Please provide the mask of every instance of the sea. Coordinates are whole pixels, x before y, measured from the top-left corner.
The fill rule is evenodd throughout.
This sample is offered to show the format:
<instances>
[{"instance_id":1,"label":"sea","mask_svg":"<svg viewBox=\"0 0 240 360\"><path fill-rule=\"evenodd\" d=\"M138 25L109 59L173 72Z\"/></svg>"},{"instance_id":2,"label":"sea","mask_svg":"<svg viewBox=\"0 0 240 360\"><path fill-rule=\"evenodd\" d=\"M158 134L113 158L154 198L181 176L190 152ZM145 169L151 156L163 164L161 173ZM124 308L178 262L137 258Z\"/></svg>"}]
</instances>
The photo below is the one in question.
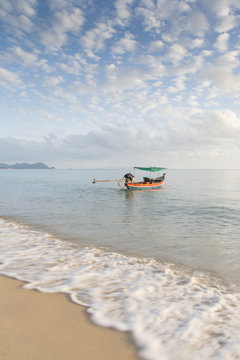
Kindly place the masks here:
<instances>
[{"instance_id":1,"label":"sea","mask_svg":"<svg viewBox=\"0 0 240 360\"><path fill-rule=\"evenodd\" d=\"M24 288L48 292L64 292L75 303L85 306L92 321L98 325L128 332L136 346L140 358L148 360L217 360L222 359L227 360L240 359L240 170L167 170L166 181L161 190L149 191L128 191L119 187L117 182L100 182L93 185L93 179L121 179L131 168L112 170L0 170L0 274L25 281ZM134 177L140 180L145 173L139 171Z\"/></svg>"}]
</instances>

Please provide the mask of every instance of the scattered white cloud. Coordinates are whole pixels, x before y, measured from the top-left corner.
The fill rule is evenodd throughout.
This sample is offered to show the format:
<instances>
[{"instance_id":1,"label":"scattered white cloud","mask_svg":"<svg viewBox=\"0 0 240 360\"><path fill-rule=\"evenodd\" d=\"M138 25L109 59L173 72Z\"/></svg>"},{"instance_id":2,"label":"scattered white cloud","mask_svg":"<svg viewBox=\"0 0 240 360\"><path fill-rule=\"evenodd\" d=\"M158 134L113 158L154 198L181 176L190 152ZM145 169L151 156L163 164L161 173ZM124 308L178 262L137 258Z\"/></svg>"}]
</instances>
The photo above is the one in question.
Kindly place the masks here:
<instances>
[{"instance_id":1,"label":"scattered white cloud","mask_svg":"<svg viewBox=\"0 0 240 360\"><path fill-rule=\"evenodd\" d=\"M8 24L13 28L15 28L15 31L19 30L24 32L29 33L33 30L34 26L34 24L31 19L24 15L20 15L16 16L8 16Z\"/></svg>"},{"instance_id":2,"label":"scattered white cloud","mask_svg":"<svg viewBox=\"0 0 240 360\"><path fill-rule=\"evenodd\" d=\"M79 8L74 7L69 11L65 9L60 12L55 13L53 25L53 30L56 34L69 32L78 33L79 30L84 22L84 18L83 13Z\"/></svg>"},{"instance_id":3,"label":"scattered white cloud","mask_svg":"<svg viewBox=\"0 0 240 360\"><path fill-rule=\"evenodd\" d=\"M97 53L104 48L106 40L110 40L115 32L113 25L111 21L110 20L107 24L103 23L102 22L97 24L93 29L86 31L86 32L80 39L80 43L82 46L84 51L89 58L92 58L97 60L99 59L97 55L96 57L96 53Z\"/></svg>"},{"instance_id":4,"label":"scattered white cloud","mask_svg":"<svg viewBox=\"0 0 240 360\"><path fill-rule=\"evenodd\" d=\"M223 145L230 140L235 145L240 148L239 140L240 132L240 119L235 113L227 109L222 110L215 110L209 113L198 116L192 124L193 128L199 133L201 133L201 138L208 139L212 137L214 142L219 139Z\"/></svg>"},{"instance_id":5,"label":"scattered white cloud","mask_svg":"<svg viewBox=\"0 0 240 360\"><path fill-rule=\"evenodd\" d=\"M150 52L157 52L163 49L164 45L163 41L159 40L155 40L157 41L153 41L149 43L148 48Z\"/></svg>"},{"instance_id":6,"label":"scattered white cloud","mask_svg":"<svg viewBox=\"0 0 240 360\"><path fill-rule=\"evenodd\" d=\"M187 27L186 27L189 32L194 35L195 34L199 35L197 36L204 34L209 28L209 24L207 19L205 15L199 10L193 10L190 14L188 18Z\"/></svg>"},{"instance_id":7,"label":"scattered white cloud","mask_svg":"<svg viewBox=\"0 0 240 360\"><path fill-rule=\"evenodd\" d=\"M0 6L0 13L2 16L6 16L9 13L13 11L13 3L8 0L2 0Z\"/></svg>"},{"instance_id":8,"label":"scattered white cloud","mask_svg":"<svg viewBox=\"0 0 240 360\"><path fill-rule=\"evenodd\" d=\"M153 8L149 8L141 7L139 6L136 10L137 17L138 15L142 21L145 28L145 31L149 31L154 29L158 34L162 24L161 20L156 12Z\"/></svg>"},{"instance_id":9,"label":"scattered white cloud","mask_svg":"<svg viewBox=\"0 0 240 360\"><path fill-rule=\"evenodd\" d=\"M172 62L172 63L176 63L184 59L188 54L187 50L182 45L178 44L174 44L170 46L166 57L166 60Z\"/></svg>"},{"instance_id":10,"label":"scattered white cloud","mask_svg":"<svg viewBox=\"0 0 240 360\"><path fill-rule=\"evenodd\" d=\"M202 68L201 75L202 78L212 82L212 83L219 91L228 96L234 98L239 98L240 94L240 85L239 81L240 79L240 75L238 71L240 64L238 57L239 54L238 51L232 51L219 56L215 58L213 63L207 64Z\"/></svg>"},{"instance_id":11,"label":"scattered white cloud","mask_svg":"<svg viewBox=\"0 0 240 360\"><path fill-rule=\"evenodd\" d=\"M2 63L9 64L15 64L15 66L19 66L19 65L28 69L31 69L31 71L36 70L42 69L44 72L49 73L53 71L53 68L50 67L46 58L42 58L42 60L39 56L39 51L36 49L32 49L32 51L27 51L22 48L19 46L13 46L15 47L10 47L5 50L5 53L0 54L0 61L2 61ZM24 73L27 70L25 69Z\"/></svg>"},{"instance_id":12,"label":"scattered white cloud","mask_svg":"<svg viewBox=\"0 0 240 360\"><path fill-rule=\"evenodd\" d=\"M85 20L82 10L76 7L70 9L63 9L60 11L55 12L53 17L51 26L47 29L40 32L40 39L42 44L48 49L53 51L55 50L59 50L62 46L66 44L68 40L68 33L71 33L77 35L81 28Z\"/></svg>"},{"instance_id":13,"label":"scattered white cloud","mask_svg":"<svg viewBox=\"0 0 240 360\"><path fill-rule=\"evenodd\" d=\"M215 28L217 32L221 33L230 31L235 28L235 27L239 25L239 20L234 16L229 15L218 19L217 23Z\"/></svg>"},{"instance_id":14,"label":"scattered white cloud","mask_svg":"<svg viewBox=\"0 0 240 360\"><path fill-rule=\"evenodd\" d=\"M169 86L167 89L167 92L172 93L177 93L178 91L178 89L177 88L173 86Z\"/></svg>"},{"instance_id":15,"label":"scattered white cloud","mask_svg":"<svg viewBox=\"0 0 240 360\"><path fill-rule=\"evenodd\" d=\"M126 52L132 52L136 49L137 43L134 39L134 37L131 33L127 32L124 37L119 40L118 42L113 45L112 50L113 54L118 54L120 55L125 53Z\"/></svg>"},{"instance_id":16,"label":"scattered white cloud","mask_svg":"<svg viewBox=\"0 0 240 360\"><path fill-rule=\"evenodd\" d=\"M222 52L226 51L227 49L228 51L228 42L230 37L228 33L222 33L224 34L220 34L218 37L215 45L216 49Z\"/></svg>"},{"instance_id":17,"label":"scattered white cloud","mask_svg":"<svg viewBox=\"0 0 240 360\"><path fill-rule=\"evenodd\" d=\"M203 47L205 43L204 39L202 38L196 38L194 39L188 39L188 45L189 43L188 47L192 49L197 48Z\"/></svg>"},{"instance_id":18,"label":"scattered white cloud","mask_svg":"<svg viewBox=\"0 0 240 360\"><path fill-rule=\"evenodd\" d=\"M52 76L48 77L44 80L44 85L47 86L54 87L58 85L64 81L64 80L62 76L57 76L51 77Z\"/></svg>"},{"instance_id":19,"label":"scattered white cloud","mask_svg":"<svg viewBox=\"0 0 240 360\"><path fill-rule=\"evenodd\" d=\"M36 13L34 6L35 7L37 3L37 1L35 0L17 0L15 1L14 2L14 10L15 10L19 13L24 14L29 17L31 17L35 15Z\"/></svg>"},{"instance_id":20,"label":"scattered white cloud","mask_svg":"<svg viewBox=\"0 0 240 360\"><path fill-rule=\"evenodd\" d=\"M14 34L14 36L23 37L28 33L32 32L35 26L33 20L36 13L35 8L38 3L34 0L2 0L0 4L0 17L5 28L8 33Z\"/></svg>"},{"instance_id":21,"label":"scattered white cloud","mask_svg":"<svg viewBox=\"0 0 240 360\"><path fill-rule=\"evenodd\" d=\"M115 5L117 13L117 23L123 25L124 25L124 23L128 22L128 21L132 14L131 7L130 7L134 0L117 0L115 3Z\"/></svg>"},{"instance_id":22,"label":"scattered white cloud","mask_svg":"<svg viewBox=\"0 0 240 360\"><path fill-rule=\"evenodd\" d=\"M226 70L226 69L231 71L239 67L240 65L239 55L240 51L231 51L229 52L224 54L218 57L216 57L215 63L220 67Z\"/></svg>"},{"instance_id":23,"label":"scattered white cloud","mask_svg":"<svg viewBox=\"0 0 240 360\"><path fill-rule=\"evenodd\" d=\"M239 36L238 32L240 7L239 0L201 0L201 2L189 0L117 0L100 4L92 0L86 2L82 0L56 0L52 2L38 2L34 0L1 0L0 5L0 28L2 36L0 61L1 125L0 153L8 155L13 160L39 160L39 155L45 162L49 159L55 163L77 162L95 166L99 159L106 159L106 164L110 164L113 158L123 165L128 157L125 148L138 155L140 160L148 157L150 152L152 161L162 155L172 164L180 152L186 165L190 157L212 159L222 155L222 143L232 157L240 160L239 138L240 86ZM54 132L55 137L47 135ZM12 127L6 126L11 121Z\"/></svg>"},{"instance_id":24,"label":"scattered white cloud","mask_svg":"<svg viewBox=\"0 0 240 360\"><path fill-rule=\"evenodd\" d=\"M210 1L206 0L202 0L202 4L209 14L216 32L220 33L227 32L233 29L237 26L239 25L239 17L237 12L235 12L235 8L239 10L240 6L238 0L214 0Z\"/></svg>"},{"instance_id":25,"label":"scattered white cloud","mask_svg":"<svg viewBox=\"0 0 240 360\"><path fill-rule=\"evenodd\" d=\"M2 68L0 68L0 85L10 90L14 90L18 88L21 84L21 80L18 75L17 73L9 71L9 70Z\"/></svg>"}]
</instances>

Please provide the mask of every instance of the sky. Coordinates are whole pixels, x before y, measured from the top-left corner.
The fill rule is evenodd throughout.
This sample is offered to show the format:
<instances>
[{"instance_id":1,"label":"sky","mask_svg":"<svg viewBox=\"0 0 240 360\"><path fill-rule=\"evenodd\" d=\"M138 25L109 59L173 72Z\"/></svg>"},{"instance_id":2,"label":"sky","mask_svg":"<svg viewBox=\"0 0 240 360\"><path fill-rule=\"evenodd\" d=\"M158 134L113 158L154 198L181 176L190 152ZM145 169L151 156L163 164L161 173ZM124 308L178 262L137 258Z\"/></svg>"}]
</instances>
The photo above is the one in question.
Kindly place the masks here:
<instances>
[{"instance_id":1,"label":"sky","mask_svg":"<svg viewBox=\"0 0 240 360\"><path fill-rule=\"evenodd\" d=\"M126 168L136 166L161 166L169 168L240 169L240 0L54 0L0 0L0 162L8 163L41 161L56 168Z\"/></svg>"}]
</instances>

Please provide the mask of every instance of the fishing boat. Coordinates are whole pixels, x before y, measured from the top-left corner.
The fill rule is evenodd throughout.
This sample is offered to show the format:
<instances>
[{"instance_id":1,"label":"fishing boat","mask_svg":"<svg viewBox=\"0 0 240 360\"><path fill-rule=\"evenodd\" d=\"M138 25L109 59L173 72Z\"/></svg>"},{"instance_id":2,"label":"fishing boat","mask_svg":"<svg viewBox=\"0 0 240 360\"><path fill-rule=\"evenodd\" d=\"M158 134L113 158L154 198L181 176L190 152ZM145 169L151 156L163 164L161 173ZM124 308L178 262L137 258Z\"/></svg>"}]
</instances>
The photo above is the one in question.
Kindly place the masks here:
<instances>
[{"instance_id":1,"label":"fishing boat","mask_svg":"<svg viewBox=\"0 0 240 360\"><path fill-rule=\"evenodd\" d=\"M124 175L122 179L118 180L93 180L93 183L96 184L96 182L104 182L117 181L119 186L128 190L151 190L160 189L164 183L166 175L166 173L164 173L160 176L153 178L151 176L147 177L143 177L143 181L141 181L135 182L135 175L128 173ZM146 171L150 173L150 174L154 172L159 172L164 170L167 168L151 167L134 167L134 174L136 169Z\"/></svg>"},{"instance_id":2,"label":"fishing boat","mask_svg":"<svg viewBox=\"0 0 240 360\"><path fill-rule=\"evenodd\" d=\"M129 190L149 190L160 189L164 183L166 175L166 173L162 173L164 174L155 178L147 177L143 177L143 181L135 182L135 177L131 173L127 173L129 174L124 175L124 183L125 187ZM159 172L166 169L165 168L151 167L144 168L142 167L134 167L134 171L136 169L151 172L149 173L155 172Z\"/></svg>"}]
</instances>

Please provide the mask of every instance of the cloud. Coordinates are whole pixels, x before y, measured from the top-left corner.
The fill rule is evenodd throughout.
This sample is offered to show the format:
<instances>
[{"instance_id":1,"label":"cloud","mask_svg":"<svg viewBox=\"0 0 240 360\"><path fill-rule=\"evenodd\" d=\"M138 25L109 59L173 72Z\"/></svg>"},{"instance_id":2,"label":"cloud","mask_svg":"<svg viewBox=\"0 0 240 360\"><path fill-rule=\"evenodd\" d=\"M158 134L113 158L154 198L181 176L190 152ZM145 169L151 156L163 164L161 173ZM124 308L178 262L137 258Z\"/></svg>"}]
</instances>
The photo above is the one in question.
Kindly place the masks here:
<instances>
[{"instance_id":1,"label":"cloud","mask_svg":"<svg viewBox=\"0 0 240 360\"><path fill-rule=\"evenodd\" d=\"M24 15L20 15L16 16L9 15L7 19L8 25L10 25L15 31L19 30L24 32L29 33L33 30L34 26L34 23L28 17ZM19 32L17 33L21 35L21 32Z\"/></svg>"},{"instance_id":2,"label":"cloud","mask_svg":"<svg viewBox=\"0 0 240 360\"><path fill-rule=\"evenodd\" d=\"M240 93L240 75L235 71L239 68L240 64L238 57L239 53L238 51L233 51L219 56L214 59L213 63L206 64L204 68L203 67L201 72L200 77L204 79L212 82L220 91L229 96L238 98Z\"/></svg>"},{"instance_id":3,"label":"cloud","mask_svg":"<svg viewBox=\"0 0 240 360\"><path fill-rule=\"evenodd\" d=\"M19 13L25 14L26 16L31 17L35 15L36 13L34 6L38 5L36 0L15 0L14 9Z\"/></svg>"},{"instance_id":4,"label":"cloud","mask_svg":"<svg viewBox=\"0 0 240 360\"><path fill-rule=\"evenodd\" d=\"M233 29L237 26L238 26L238 22L239 23L236 16L235 15L233 16L230 15L219 19L218 20L215 29L216 31L220 33L225 32L231 31Z\"/></svg>"},{"instance_id":5,"label":"cloud","mask_svg":"<svg viewBox=\"0 0 240 360\"><path fill-rule=\"evenodd\" d=\"M212 68L210 72L205 73L205 78L212 81L212 82L223 94L234 97L239 97L240 89L240 85L239 83L240 79L239 74L237 77L235 76L227 69L224 70L220 68ZM219 91L218 94L219 96Z\"/></svg>"},{"instance_id":6,"label":"cloud","mask_svg":"<svg viewBox=\"0 0 240 360\"><path fill-rule=\"evenodd\" d=\"M222 33L224 34L220 34L217 39L215 46L217 50L222 52L228 50L228 41L230 37L231 36L227 33Z\"/></svg>"},{"instance_id":7,"label":"cloud","mask_svg":"<svg viewBox=\"0 0 240 360\"><path fill-rule=\"evenodd\" d=\"M81 9L74 7L70 11L65 9L60 12L55 13L53 27L53 31L58 34L60 33L64 33L69 32L78 33L81 27L85 20Z\"/></svg>"},{"instance_id":8,"label":"cloud","mask_svg":"<svg viewBox=\"0 0 240 360\"><path fill-rule=\"evenodd\" d=\"M27 156L27 149L37 157L34 145L46 160L49 155L53 159L71 161L71 155L75 163L80 159L94 164L100 156L110 164L114 157L124 162L124 157L120 149L127 148L139 154L139 159L146 154L141 150L146 146L154 156L182 153L187 160L188 152L194 155L203 154L206 149L219 154L220 143L238 148L235 133L239 136L238 127L232 124L238 124L240 85L239 39L236 25L239 21L240 0L187 1L171 0L120 0L100 4L96 1L70 0L58 0L40 3L34 0L1 0L0 5L2 40L0 82L4 96L4 105L1 109L1 118L13 123L14 131L4 126L5 134L29 134L36 139L50 131L60 136L52 140L27 141L19 140L18 149L26 149L22 156ZM227 140L221 137L219 133L226 134ZM11 118L7 109L11 109ZM65 134L76 134L72 137ZM211 131L215 126L216 132Z\"/></svg>"},{"instance_id":9,"label":"cloud","mask_svg":"<svg viewBox=\"0 0 240 360\"><path fill-rule=\"evenodd\" d=\"M80 42L82 46L84 51L89 58L92 58L97 60L99 58L96 56L96 52L97 53L104 48L106 40L110 40L115 32L112 21L108 21L107 23L103 23L103 22L97 24L93 29L86 31L86 33L81 37Z\"/></svg>"},{"instance_id":10,"label":"cloud","mask_svg":"<svg viewBox=\"0 0 240 360\"><path fill-rule=\"evenodd\" d=\"M209 25L206 16L199 10L194 9L190 14L187 20L187 24L186 29L192 34L202 35L204 33L209 29Z\"/></svg>"},{"instance_id":11,"label":"cloud","mask_svg":"<svg viewBox=\"0 0 240 360\"><path fill-rule=\"evenodd\" d=\"M149 55L136 57L135 54L129 58L128 64L110 64L105 67L105 76L104 81L101 82L101 88L107 93L117 91L127 91L131 92L132 98L142 91L143 88L148 89L150 94L155 90L151 88L151 82L154 82L156 87L157 80L166 75L166 69L161 58L162 57Z\"/></svg>"},{"instance_id":12,"label":"cloud","mask_svg":"<svg viewBox=\"0 0 240 360\"><path fill-rule=\"evenodd\" d=\"M22 82L17 73L9 71L9 70L2 68L0 68L0 85L10 90L14 90L18 89L21 85Z\"/></svg>"},{"instance_id":13,"label":"cloud","mask_svg":"<svg viewBox=\"0 0 240 360\"><path fill-rule=\"evenodd\" d=\"M144 66L145 72L145 79L148 80L159 80L159 78L162 78L165 74L166 68L163 62L164 62L165 58L163 55L163 57L150 55L143 56L145 55L133 59L133 63Z\"/></svg>"},{"instance_id":14,"label":"cloud","mask_svg":"<svg viewBox=\"0 0 240 360\"><path fill-rule=\"evenodd\" d=\"M204 39L198 38L194 39L193 39L191 43L190 47L193 48L203 47L205 42Z\"/></svg>"},{"instance_id":15,"label":"cloud","mask_svg":"<svg viewBox=\"0 0 240 360\"><path fill-rule=\"evenodd\" d=\"M45 86L54 87L58 85L64 81L63 77L59 75L60 76L56 76L48 77L44 80L44 84Z\"/></svg>"},{"instance_id":16,"label":"cloud","mask_svg":"<svg viewBox=\"0 0 240 360\"><path fill-rule=\"evenodd\" d=\"M85 134L77 134L59 138L55 135L51 135L38 141L9 138L0 138L0 153L5 155L0 161L10 162L17 161L42 161L62 167L66 164L73 166L88 167L115 166L127 166L139 163L159 163L159 156L161 156L161 163L168 161L178 167L176 160L181 153L181 161L187 163L194 155L198 158L205 157L207 153L211 153L215 161L220 157L229 158L232 167L231 155L236 160L240 155L239 137L240 133L240 119L235 113L228 109L198 113L194 115L188 113L187 108L181 111L167 106L164 113L168 112L167 119L164 123L153 117L148 117L136 127L131 130L121 126L109 125L97 130L92 130ZM174 117L178 119L178 123L173 122ZM223 153L223 148L230 153ZM133 154L129 161L129 153ZM228 167L226 161L224 166Z\"/></svg>"},{"instance_id":17,"label":"cloud","mask_svg":"<svg viewBox=\"0 0 240 360\"><path fill-rule=\"evenodd\" d=\"M33 162L41 160L53 166L59 165L61 167L68 163L68 167L72 165L83 167L126 166L126 160L130 151L135 154L131 161L140 162L149 161L149 155L139 154L143 148L147 151L152 150L152 154L157 153L163 149L163 145L159 138L151 139L143 129L139 129L136 134L132 133L127 130L112 127L106 127L99 131L92 131L85 135L73 135L63 138L58 138L49 136L41 141L34 141L9 138L0 138L0 153L5 155L2 161L8 162L23 161ZM150 161L154 161L153 156ZM156 146L159 141L158 148Z\"/></svg>"},{"instance_id":18,"label":"cloud","mask_svg":"<svg viewBox=\"0 0 240 360\"><path fill-rule=\"evenodd\" d=\"M132 14L130 6L134 1L135 0L116 0L115 4L117 15L117 23L121 25L123 25L127 23Z\"/></svg>"},{"instance_id":19,"label":"cloud","mask_svg":"<svg viewBox=\"0 0 240 360\"><path fill-rule=\"evenodd\" d=\"M168 52L166 56L166 60L172 62L172 63L176 63L184 59L188 54L187 50L181 45L179 44L174 44L169 47Z\"/></svg>"},{"instance_id":20,"label":"cloud","mask_svg":"<svg viewBox=\"0 0 240 360\"><path fill-rule=\"evenodd\" d=\"M208 139L219 140L223 145L229 140L236 145L240 149L239 139L240 135L240 119L233 111L226 109L221 110L215 110L208 113L201 114L195 117L195 120L191 122L192 128L196 130L199 135L201 139Z\"/></svg>"},{"instance_id":21,"label":"cloud","mask_svg":"<svg viewBox=\"0 0 240 360\"><path fill-rule=\"evenodd\" d=\"M13 11L13 3L9 2L11 1L6 0L2 0L0 4L0 13L2 17L7 15L9 13Z\"/></svg>"},{"instance_id":22,"label":"cloud","mask_svg":"<svg viewBox=\"0 0 240 360\"><path fill-rule=\"evenodd\" d=\"M202 2L204 6L210 13L214 14L218 17L224 17L229 15L229 4L234 2L227 0L213 0L210 2L207 0L202 0Z\"/></svg>"},{"instance_id":23,"label":"cloud","mask_svg":"<svg viewBox=\"0 0 240 360\"><path fill-rule=\"evenodd\" d=\"M13 46L15 47L10 47L5 50L0 57L1 62L7 66L11 67L13 64L15 69L17 67L19 75L21 73L22 77L26 76L28 73L33 72L37 73L41 68L45 73L50 73L54 71L53 67L49 66L47 58L40 58L41 55L37 48L32 48L32 52L24 50L21 46ZM27 67L27 72L26 70Z\"/></svg>"},{"instance_id":24,"label":"cloud","mask_svg":"<svg viewBox=\"0 0 240 360\"><path fill-rule=\"evenodd\" d=\"M121 55L127 52L132 52L136 49L137 43L134 39L134 37L131 33L127 32L124 37L119 40L118 42L113 45L112 49L112 53L114 54Z\"/></svg>"},{"instance_id":25,"label":"cloud","mask_svg":"<svg viewBox=\"0 0 240 360\"><path fill-rule=\"evenodd\" d=\"M0 12L5 16L15 13L16 15L20 15L20 14L24 15L28 17L34 17L36 13L35 8L37 4L37 1L35 0L2 0L0 4Z\"/></svg>"},{"instance_id":26,"label":"cloud","mask_svg":"<svg viewBox=\"0 0 240 360\"><path fill-rule=\"evenodd\" d=\"M68 9L63 9L60 11L55 12L53 18L51 27L48 29L40 32L40 40L43 45L49 50L54 51L60 49L63 45L67 43L68 39L68 35L69 33L77 35L79 32L85 20L82 10L76 7Z\"/></svg>"},{"instance_id":27,"label":"cloud","mask_svg":"<svg viewBox=\"0 0 240 360\"><path fill-rule=\"evenodd\" d=\"M76 6L82 5L83 2L78 0L56 0L49 2L49 8L54 12L64 9L69 9ZM93 3L92 2L92 0L89 0L89 4Z\"/></svg>"},{"instance_id":28,"label":"cloud","mask_svg":"<svg viewBox=\"0 0 240 360\"><path fill-rule=\"evenodd\" d=\"M136 13L141 19L142 17L143 24L145 28L145 31L150 31L153 29L157 32L159 32L159 30L161 27L162 22L155 10L153 9L141 7L139 7L136 9Z\"/></svg>"},{"instance_id":29,"label":"cloud","mask_svg":"<svg viewBox=\"0 0 240 360\"><path fill-rule=\"evenodd\" d=\"M145 86L144 82L148 77L147 73L139 69L137 69L132 66L128 66L116 67L113 63L105 68L106 79L106 83L102 85L102 87L105 93L110 93L115 91L119 91L130 90L140 88Z\"/></svg>"},{"instance_id":30,"label":"cloud","mask_svg":"<svg viewBox=\"0 0 240 360\"><path fill-rule=\"evenodd\" d=\"M25 33L29 33L33 30L35 26L32 18L34 17L36 13L35 8L38 3L34 0L15 0L11 1L5 0L0 1L0 17L5 25L5 29L10 33L14 34L14 36L19 36L21 37L25 35Z\"/></svg>"},{"instance_id":31,"label":"cloud","mask_svg":"<svg viewBox=\"0 0 240 360\"><path fill-rule=\"evenodd\" d=\"M170 1L166 0L160 0L156 1L148 0L141 0L135 10L136 15L139 17L142 22L145 31L153 34L156 33L161 36L163 40L170 43L177 40L182 32L186 31L185 30L191 8L186 2L182 1L174 0ZM199 22L199 18L197 21Z\"/></svg>"},{"instance_id":32,"label":"cloud","mask_svg":"<svg viewBox=\"0 0 240 360\"><path fill-rule=\"evenodd\" d=\"M230 70L233 70L239 67L240 66L239 55L240 51L231 51L227 53L215 58L215 64L220 67L223 68Z\"/></svg>"},{"instance_id":33,"label":"cloud","mask_svg":"<svg viewBox=\"0 0 240 360\"><path fill-rule=\"evenodd\" d=\"M210 1L206 0L202 0L202 4L207 11L208 13L209 11L212 21L212 25L214 26L215 30L216 31L220 33L227 32L235 28L239 24L238 17L238 10L240 9L240 5L238 0L214 0Z\"/></svg>"},{"instance_id":34,"label":"cloud","mask_svg":"<svg viewBox=\"0 0 240 360\"><path fill-rule=\"evenodd\" d=\"M157 52L162 50L164 46L164 45L163 41L159 40L154 41L150 42L148 46L149 52Z\"/></svg>"},{"instance_id":35,"label":"cloud","mask_svg":"<svg viewBox=\"0 0 240 360\"><path fill-rule=\"evenodd\" d=\"M31 53L24 50L21 47L17 46L9 49L8 48L8 52L12 55L13 58L17 57L27 66L38 66L38 59L37 55L36 55L31 52Z\"/></svg>"},{"instance_id":36,"label":"cloud","mask_svg":"<svg viewBox=\"0 0 240 360\"><path fill-rule=\"evenodd\" d=\"M50 51L57 51L66 43L68 38L66 33L62 32L61 32L58 34L56 33L52 30L49 30L41 32L40 36L40 40L43 45Z\"/></svg>"}]
</instances>

